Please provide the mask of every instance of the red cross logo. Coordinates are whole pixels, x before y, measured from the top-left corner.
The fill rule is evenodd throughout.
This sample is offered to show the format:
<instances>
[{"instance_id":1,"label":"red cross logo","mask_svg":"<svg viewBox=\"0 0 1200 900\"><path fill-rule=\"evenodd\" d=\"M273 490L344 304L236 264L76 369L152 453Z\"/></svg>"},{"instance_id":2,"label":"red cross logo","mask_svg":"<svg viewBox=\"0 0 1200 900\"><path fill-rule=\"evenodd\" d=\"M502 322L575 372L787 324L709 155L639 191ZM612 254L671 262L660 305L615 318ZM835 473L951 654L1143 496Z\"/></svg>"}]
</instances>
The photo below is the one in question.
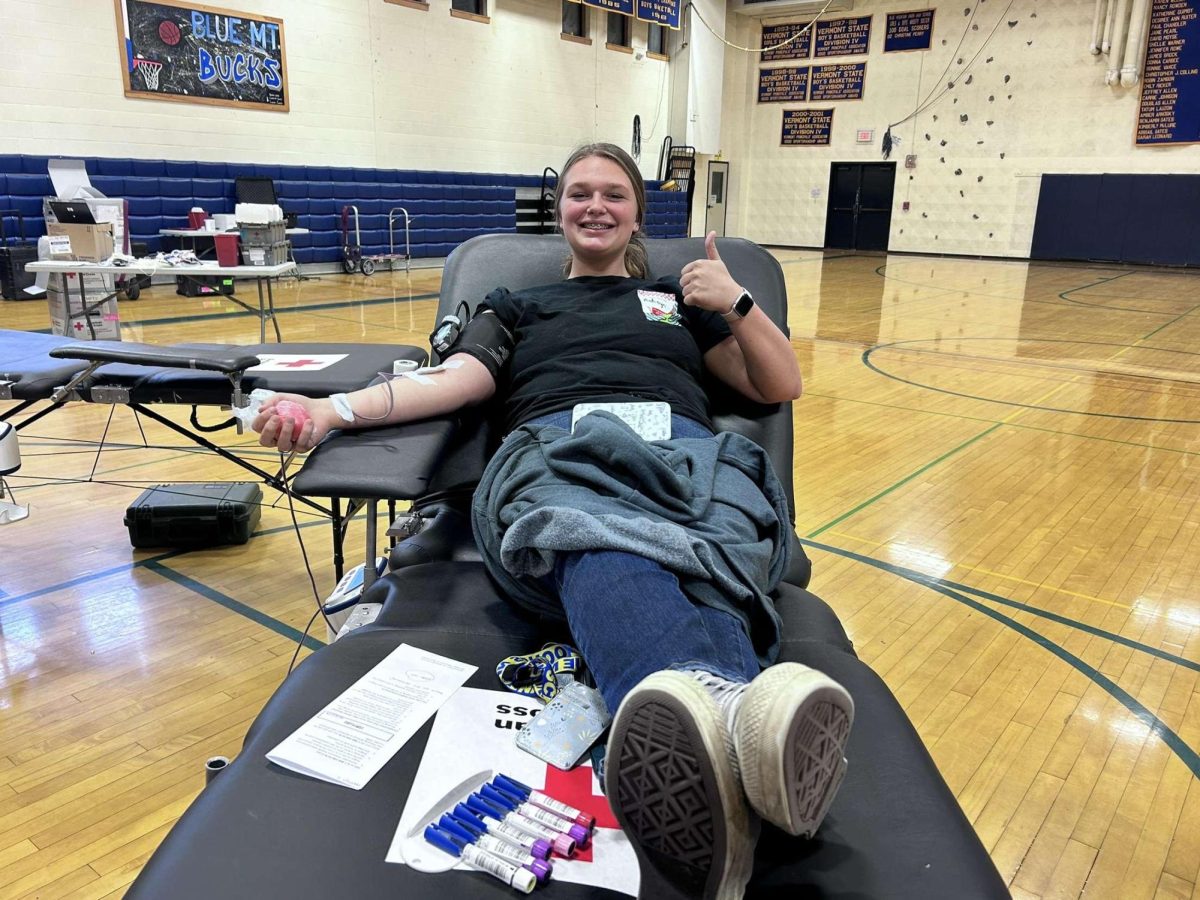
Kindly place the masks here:
<instances>
[{"instance_id":1,"label":"red cross logo","mask_svg":"<svg viewBox=\"0 0 1200 900\"><path fill-rule=\"evenodd\" d=\"M321 365L323 361L310 359L302 359L298 360L293 360L285 362L279 362L278 365L282 367L293 368L298 368L310 365Z\"/></svg>"},{"instance_id":2,"label":"red cross logo","mask_svg":"<svg viewBox=\"0 0 1200 900\"><path fill-rule=\"evenodd\" d=\"M547 765L544 793L568 805L595 816L597 828L606 828L619 829L620 825L612 811L605 796L591 794L592 768L581 766L566 772ZM584 862L592 862L592 846L587 849L579 851L576 860Z\"/></svg>"},{"instance_id":3,"label":"red cross logo","mask_svg":"<svg viewBox=\"0 0 1200 900\"><path fill-rule=\"evenodd\" d=\"M84 327L83 323L77 321L73 323L73 328L78 331L82 331Z\"/></svg>"}]
</instances>

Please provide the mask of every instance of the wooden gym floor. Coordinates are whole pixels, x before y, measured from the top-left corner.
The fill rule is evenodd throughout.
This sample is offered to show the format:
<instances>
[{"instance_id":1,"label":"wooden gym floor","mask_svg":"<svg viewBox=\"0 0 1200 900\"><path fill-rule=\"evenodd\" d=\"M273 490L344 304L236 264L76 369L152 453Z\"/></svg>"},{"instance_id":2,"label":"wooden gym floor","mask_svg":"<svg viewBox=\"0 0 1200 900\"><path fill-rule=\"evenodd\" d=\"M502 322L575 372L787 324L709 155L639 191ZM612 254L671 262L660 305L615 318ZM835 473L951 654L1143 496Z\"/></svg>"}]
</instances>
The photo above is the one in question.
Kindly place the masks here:
<instances>
[{"instance_id":1,"label":"wooden gym floor","mask_svg":"<svg viewBox=\"0 0 1200 900\"><path fill-rule=\"evenodd\" d=\"M1017 898L1200 898L1200 301L1200 276L1180 271L777 250L789 283L793 343L806 378L806 397L795 405L798 530L815 562L812 588L837 610L861 656L881 674L904 705ZM0 897L117 897L201 787L204 758L236 754L247 725L282 679L314 603L287 505L269 490L259 530L247 546L192 553L132 551L122 523L125 508L147 484L244 478L242 471L124 409L78 404L49 416L22 433L24 467L10 482L33 515L0 533ZM441 270L282 282L276 289L283 335L291 340L426 343ZM187 299L159 287L121 306L125 340L256 343L257 321L220 298ZM333 584L328 528L302 506L296 512L322 597ZM36 330L48 326L44 303L0 305L0 327ZM247 437L222 438L269 468L278 461ZM352 527L347 557L361 559L362 524Z\"/></svg>"}]
</instances>

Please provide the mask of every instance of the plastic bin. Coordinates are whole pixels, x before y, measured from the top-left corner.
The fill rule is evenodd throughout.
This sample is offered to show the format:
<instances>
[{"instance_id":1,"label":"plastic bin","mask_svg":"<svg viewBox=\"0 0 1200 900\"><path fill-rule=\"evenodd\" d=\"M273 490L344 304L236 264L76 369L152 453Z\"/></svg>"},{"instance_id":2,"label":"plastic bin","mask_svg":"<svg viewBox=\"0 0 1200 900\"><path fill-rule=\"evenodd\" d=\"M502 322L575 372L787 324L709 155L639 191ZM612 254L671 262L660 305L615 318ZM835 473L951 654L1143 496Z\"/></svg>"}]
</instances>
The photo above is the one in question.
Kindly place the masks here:
<instances>
[{"instance_id":1,"label":"plastic bin","mask_svg":"<svg viewBox=\"0 0 1200 900\"><path fill-rule=\"evenodd\" d=\"M285 223L277 222L266 225L240 225L240 235L243 246L270 246L287 240Z\"/></svg>"},{"instance_id":2,"label":"plastic bin","mask_svg":"<svg viewBox=\"0 0 1200 900\"><path fill-rule=\"evenodd\" d=\"M282 241L266 246L252 246L242 245L242 259L244 265L255 266L273 266L288 262L290 257L290 242Z\"/></svg>"}]
</instances>

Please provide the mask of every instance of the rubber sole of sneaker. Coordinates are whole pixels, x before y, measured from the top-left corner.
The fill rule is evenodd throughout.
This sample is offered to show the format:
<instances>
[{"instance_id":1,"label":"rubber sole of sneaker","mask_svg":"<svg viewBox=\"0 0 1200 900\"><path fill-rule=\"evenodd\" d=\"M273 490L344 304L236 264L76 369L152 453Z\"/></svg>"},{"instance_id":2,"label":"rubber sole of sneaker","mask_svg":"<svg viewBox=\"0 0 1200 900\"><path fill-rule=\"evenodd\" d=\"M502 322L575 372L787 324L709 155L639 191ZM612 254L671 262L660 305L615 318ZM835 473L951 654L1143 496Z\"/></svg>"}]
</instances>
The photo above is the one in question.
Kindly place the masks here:
<instances>
[{"instance_id":1,"label":"rubber sole of sneaker","mask_svg":"<svg viewBox=\"0 0 1200 900\"><path fill-rule=\"evenodd\" d=\"M743 786L751 806L765 819L790 834L811 837L819 827L835 797L847 767L844 753L854 714L853 700L843 687L820 671L795 663L782 663L764 670L746 689L738 715L735 739Z\"/></svg>"},{"instance_id":2,"label":"rubber sole of sneaker","mask_svg":"<svg viewBox=\"0 0 1200 900\"><path fill-rule=\"evenodd\" d=\"M723 723L710 696L695 680L676 672L661 672L647 677L625 698L614 720L605 763L606 792L617 818L638 853L641 875L639 897L648 900L740 900L752 870L759 821L750 813L728 756Z\"/></svg>"}]
</instances>

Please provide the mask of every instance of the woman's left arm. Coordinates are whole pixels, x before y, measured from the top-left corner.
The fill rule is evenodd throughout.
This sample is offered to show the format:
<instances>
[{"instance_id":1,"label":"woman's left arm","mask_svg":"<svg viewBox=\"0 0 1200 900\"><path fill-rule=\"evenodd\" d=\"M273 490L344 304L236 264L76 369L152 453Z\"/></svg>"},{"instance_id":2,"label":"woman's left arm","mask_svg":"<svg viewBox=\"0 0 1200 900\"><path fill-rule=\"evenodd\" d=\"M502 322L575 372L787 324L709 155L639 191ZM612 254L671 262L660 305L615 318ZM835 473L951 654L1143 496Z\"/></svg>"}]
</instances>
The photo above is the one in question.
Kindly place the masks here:
<instances>
[{"instance_id":1,"label":"woman's left arm","mask_svg":"<svg viewBox=\"0 0 1200 900\"><path fill-rule=\"evenodd\" d=\"M756 304L744 318L726 318L733 335L705 352L704 359L705 366L721 380L751 399L763 403L776 403L798 398L802 391L801 373L789 340L767 315ZM716 249L714 232L710 232L705 241L706 259L693 261L682 269L680 282L686 304L725 315L743 290L732 278Z\"/></svg>"}]
</instances>

